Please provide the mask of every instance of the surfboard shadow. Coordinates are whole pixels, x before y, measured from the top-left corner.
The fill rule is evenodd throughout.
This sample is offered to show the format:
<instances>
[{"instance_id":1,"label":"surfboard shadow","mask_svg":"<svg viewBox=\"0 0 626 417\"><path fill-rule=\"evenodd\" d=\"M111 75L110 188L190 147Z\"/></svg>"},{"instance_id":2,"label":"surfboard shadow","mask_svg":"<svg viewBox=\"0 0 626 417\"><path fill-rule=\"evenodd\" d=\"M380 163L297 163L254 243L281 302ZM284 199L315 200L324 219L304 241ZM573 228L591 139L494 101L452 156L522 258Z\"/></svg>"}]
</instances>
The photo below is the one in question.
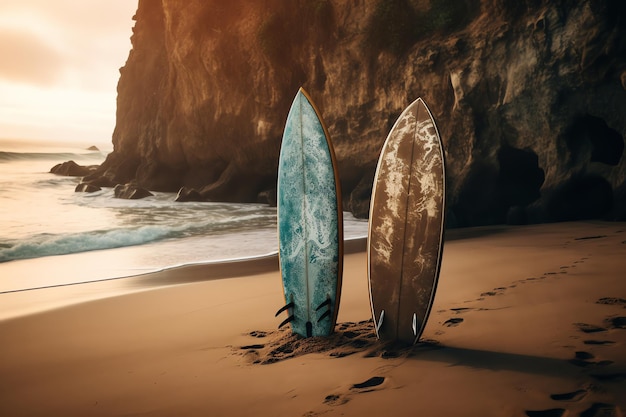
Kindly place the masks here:
<instances>
[{"instance_id":1,"label":"surfboard shadow","mask_svg":"<svg viewBox=\"0 0 626 417\"><path fill-rule=\"evenodd\" d=\"M462 366L477 369L481 369L493 371L509 371L548 376L580 376L581 369L569 363L567 359L554 358L513 353L484 350L437 345L437 349L420 352L419 344L409 356L410 359L445 363L451 366Z\"/></svg>"}]
</instances>

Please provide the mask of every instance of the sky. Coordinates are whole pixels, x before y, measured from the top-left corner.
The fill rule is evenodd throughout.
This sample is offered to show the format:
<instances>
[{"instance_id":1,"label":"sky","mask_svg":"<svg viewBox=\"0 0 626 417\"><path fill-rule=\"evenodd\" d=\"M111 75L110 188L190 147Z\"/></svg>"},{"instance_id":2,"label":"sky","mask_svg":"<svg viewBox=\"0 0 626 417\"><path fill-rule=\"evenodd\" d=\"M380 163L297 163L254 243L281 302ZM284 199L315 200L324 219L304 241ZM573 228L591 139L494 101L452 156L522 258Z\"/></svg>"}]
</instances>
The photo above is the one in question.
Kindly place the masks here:
<instances>
[{"instance_id":1,"label":"sky","mask_svg":"<svg viewBox=\"0 0 626 417\"><path fill-rule=\"evenodd\" d=\"M116 91L120 67L124 66L131 47L130 38L134 24L132 19L137 7L137 0L0 0L0 139L29 139L65 142L79 142L87 144L110 143L115 123Z\"/></svg>"}]
</instances>

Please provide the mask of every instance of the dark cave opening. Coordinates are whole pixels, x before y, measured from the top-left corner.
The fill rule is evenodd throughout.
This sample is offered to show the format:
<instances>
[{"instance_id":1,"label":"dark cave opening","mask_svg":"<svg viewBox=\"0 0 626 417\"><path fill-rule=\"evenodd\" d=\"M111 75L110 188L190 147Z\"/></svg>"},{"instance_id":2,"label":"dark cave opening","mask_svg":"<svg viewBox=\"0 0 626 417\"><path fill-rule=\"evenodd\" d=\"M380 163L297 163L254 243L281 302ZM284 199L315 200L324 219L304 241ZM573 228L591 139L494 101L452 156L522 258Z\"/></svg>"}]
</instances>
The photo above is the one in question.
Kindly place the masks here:
<instances>
[{"instance_id":1,"label":"dark cave opening","mask_svg":"<svg viewBox=\"0 0 626 417\"><path fill-rule=\"evenodd\" d=\"M570 162L575 165L578 162L598 162L613 166L618 166L624 151L624 139L619 132L609 127L603 119L588 114L576 117L568 128L565 133L565 142L570 153L571 157Z\"/></svg>"},{"instance_id":2,"label":"dark cave opening","mask_svg":"<svg viewBox=\"0 0 626 417\"><path fill-rule=\"evenodd\" d=\"M530 149L520 149L505 144L498 150L497 157L498 165L483 159L476 159L466 173L458 199L451 207L456 227L461 227L505 223L525 224L527 220L524 208L541 197L541 188L545 179L544 170L539 166L538 155ZM512 207L514 214L510 215Z\"/></svg>"},{"instance_id":3,"label":"dark cave opening","mask_svg":"<svg viewBox=\"0 0 626 417\"><path fill-rule=\"evenodd\" d=\"M500 168L497 181L500 198L504 206L525 206L539 199L541 186L543 185L545 178L544 170L538 165L538 155L533 151L529 149L518 149L504 144L500 149L497 156Z\"/></svg>"},{"instance_id":4,"label":"dark cave opening","mask_svg":"<svg viewBox=\"0 0 626 417\"><path fill-rule=\"evenodd\" d=\"M570 221L594 219L601 219L608 215L613 207L614 198L612 188L608 181L600 176L588 175L578 175L572 177L553 191L548 201L547 207L548 221Z\"/></svg>"}]
</instances>

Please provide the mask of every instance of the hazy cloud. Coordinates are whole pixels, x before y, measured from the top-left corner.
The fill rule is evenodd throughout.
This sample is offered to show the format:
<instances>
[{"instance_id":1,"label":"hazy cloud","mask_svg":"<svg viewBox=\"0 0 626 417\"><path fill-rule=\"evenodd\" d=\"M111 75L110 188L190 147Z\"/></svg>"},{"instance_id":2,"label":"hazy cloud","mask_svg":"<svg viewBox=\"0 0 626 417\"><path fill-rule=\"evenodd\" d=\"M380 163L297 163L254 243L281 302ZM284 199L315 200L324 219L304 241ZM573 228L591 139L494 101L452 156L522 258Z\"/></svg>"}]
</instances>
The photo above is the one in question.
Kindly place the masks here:
<instances>
[{"instance_id":1,"label":"hazy cloud","mask_svg":"<svg viewBox=\"0 0 626 417\"><path fill-rule=\"evenodd\" d=\"M137 0L92 0L86 1L64 0L0 0L0 78L41 85L59 84L69 88L93 90L109 90L114 87L119 74L118 69L123 66L128 55L133 22L131 18L137 7Z\"/></svg>"},{"instance_id":2,"label":"hazy cloud","mask_svg":"<svg viewBox=\"0 0 626 417\"><path fill-rule=\"evenodd\" d=\"M64 66L64 57L62 53L33 33L26 32L0 27L0 77L14 81L45 85L51 85L58 81L59 76Z\"/></svg>"},{"instance_id":3,"label":"hazy cloud","mask_svg":"<svg viewBox=\"0 0 626 417\"><path fill-rule=\"evenodd\" d=\"M115 107L116 87L119 76L118 69L124 65L129 53L133 22L132 17L137 7L137 0L0 0L0 137L85 140L109 140L115 124Z\"/></svg>"}]
</instances>

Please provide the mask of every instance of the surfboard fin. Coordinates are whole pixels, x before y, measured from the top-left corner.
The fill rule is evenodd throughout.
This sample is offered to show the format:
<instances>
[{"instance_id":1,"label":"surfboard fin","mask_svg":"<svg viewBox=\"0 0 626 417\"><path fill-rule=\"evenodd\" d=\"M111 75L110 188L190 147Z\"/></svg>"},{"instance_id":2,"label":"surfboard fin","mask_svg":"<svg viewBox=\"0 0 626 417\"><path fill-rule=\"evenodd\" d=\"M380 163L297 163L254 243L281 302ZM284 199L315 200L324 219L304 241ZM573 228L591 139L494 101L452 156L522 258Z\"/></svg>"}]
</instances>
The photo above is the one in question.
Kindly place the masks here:
<instances>
[{"instance_id":1,"label":"surfboard fin","mask_svg":"<svg viewBox=\"0 0 626 417\"><path fill-rule=\"evenodd\" d=\"M385 311L383 310L382 310L378 320L375 324L376 330L377 334L382 326L384 317L384 315Z\"/></svg>"},{"instance_id":2,"label":"surfboard fin","mask_svg":"<svg viewBox=\"0 0 626 417\"><path fill-rule=\"evenodd\" d=\"M412 328L414 336L417 337L418 325L416 313L413 314L412 323Z\"/></svg>"},{"instance_id":3,"label":"surfboard fin","mask_svg":"<svg viewBox=\"0 0 626 417\"><path fill-rule=\"evenodd\" d=\"M284 311L294 307L294 304L295 303L291 302L282 307L276 312L275 317L276 317L281 313Z\"/></svg>"},{"instance_id":4,"label":"surfboard fin","mask_svg":"<svg viewBox=\"0 0 626 417\"><path fill-rule=\"evenodd\" d=\"M321 315L317 321L318 323L322 321L324 318L329 317L331 312L330 309L328 309Z\"/></svg>"},{"instance_id":5,"label":"surfboard fin","mask_svg":"<svg viewBox=\"0 0 626 417\"><path fill-rule=\"evenodd\" d=\"M318 306L315 311L318 311L325 306L330 305L331 301L330 298L328 298Z\"/></svg>"},{"instance_id":6,"label":"surfboard fin","mask_svg":"<svg viewBox=\"0 0 626 417\"><path fill-rule=\"evenodd\" d=\"M278 327L279 330L280 328L294 320L295 316L293 315L291 315L288 317L282 322L280 324Z\"/></svg>"}]
</instances>

